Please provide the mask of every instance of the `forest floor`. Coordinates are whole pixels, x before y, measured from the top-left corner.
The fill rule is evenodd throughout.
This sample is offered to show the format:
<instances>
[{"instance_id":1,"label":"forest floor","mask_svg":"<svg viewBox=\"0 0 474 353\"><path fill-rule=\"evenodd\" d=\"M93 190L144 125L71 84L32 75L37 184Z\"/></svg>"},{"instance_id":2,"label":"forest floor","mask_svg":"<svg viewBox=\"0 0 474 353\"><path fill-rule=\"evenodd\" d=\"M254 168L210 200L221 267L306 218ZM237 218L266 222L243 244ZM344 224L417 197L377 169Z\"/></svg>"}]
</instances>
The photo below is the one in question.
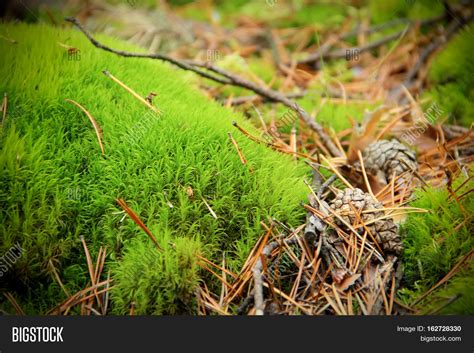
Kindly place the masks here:
<instances>
[{"instance_id":1,"label":"forest floor","mask_svg":"<svg viewBox=\"0 0 474 353\"><path fill-rule=\"evenodd\" d=\"M112 88L119 88L154 114L172 114L173 99L184 106L175 116L192 115L182 124L213 153L214 133L228 146L220 177L210 173L207 179L218 179L211 198L204 190L205 181L180 176L181 163L173 164L168 185L163 181L163 210L201 202L196 215L205 214L206 220L196 220L198 236L194 236L188 210L180 221L164 214L150 222L159 207L142 195L118 186L117 205L116 213L131 220L125 232L144 231L147 243L128 239L129 233L114 232L117 222L97 215L108 236L106 243L97 243L98 236L74 228L73 235L80 235L82 275L70 288L63 277L75 278L78 263L59 273L55 268L66 265L57 255L47 265L58 303L29 303L33 291L15 290L13 280L2 289L7 300L1 310L19 313L43 311L52 314L107 314L110 291L112 313L129 314L191 313L200 315L261 314L349 315L474 314L473 163L474 159L473 102L474 95L472 2L387 1L314 3L309 1L158 2L130 1L95 1L81 6L72 2L61 8L39 8L34 21L75 33L55 42L69 59L85 62L99 56L102 63L118 56L105 73ZM107 138L112 120L97 122L91 108L105 101L123 99L114 94L81 106L70 94L66 99L87 115L95 134L90 145L98 143L103 156L108 154ZM191 91L173 85L169 67L138 81L120 68L156 61L169 63L183 85L197 88L204 99L193 100ZM19 238L10 211L3 213L5 253ZM2 154L5 165L15 158L3 150L19 143L27 126L16 136L11 125L2 137ZM173 143L155 151L177 151L194 139L181 138L180 125L172 123ZM218 166L218 157L189 157L184 150L175 157L196 161L196 170L205 175L207 158ZM18 40L12 26L0 32L4 47ZM2 106L2 133L9 115L10 96L6 94ZM145 274L142 286L135 283L141 275L162 260L157 270L167 274ZM6 209L13 210L12 188L1 196ZM107 207L98 202L85 212L93 218ZM154 179L141 179L144 194L153 192ZM205 110L206 101L216 101L224 110ZM175 287L150 285L171 278L178 283ZM135 168L110 169L114 173L134 173ZM209 122L197 125L201 108ZM123 180L108 184L104 181L103 188L126 184ZM218 186L235 175L235 180L225 188ZM5 92L22 86L7 83ZM149 82L162 80L156 91ZM169 187L183 189L181 197ZM166 234L157 236L166 222ZM31 264L23 264L23 276ZM98 169L108 165L97 161ZM138 65L136 71L150 68ZM137 158L148 158L140 151ZM249 229L242 238L242 227ZM156 144L168 144L160 138Z\"/></svg>"}]
</instances>

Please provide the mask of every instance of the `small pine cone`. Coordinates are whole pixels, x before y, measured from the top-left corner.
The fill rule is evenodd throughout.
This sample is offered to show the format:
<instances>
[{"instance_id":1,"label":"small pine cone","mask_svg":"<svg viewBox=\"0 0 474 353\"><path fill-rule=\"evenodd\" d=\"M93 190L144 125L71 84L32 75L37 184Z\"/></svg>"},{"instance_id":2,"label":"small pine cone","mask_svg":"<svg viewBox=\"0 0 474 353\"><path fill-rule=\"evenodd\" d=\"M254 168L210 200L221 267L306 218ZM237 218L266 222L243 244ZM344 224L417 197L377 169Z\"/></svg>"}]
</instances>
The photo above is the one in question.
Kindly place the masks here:
<instances>
[{"instance_id":1,"label":"small pine cone","mask_svg":"<svg viewBox=\"0 0 474 353\"><path fill-rule=\"evenodd\" d=\"M334 200L330 203L330 207L341 216L343 220L351 225L360 223L359 216L365 223L370 222L384 215L383 206L380 202L374 200L370 194L364 192L357 188L353 189L348 188L339 192ZM366 225L368 229L375 238L380 246L386 254L392 254L399 255L402 250L402 244L398 229L392 218L385 218ZM350 231L344 223L340 219L336 218L336 224L349 233ZM365 210L372 210L374 209L380 209L380 211L361 213ZM362 235L365 229L361 227L356 230ZM354 209L360 214L356 216Z\"/></svg>"},{"instance_id":2,"label":"small pine cone","mask_svg":"<svg viewBox=\"0 0 474 353\"><path fill-rule=\"evenodd\" d=\"M416 156L415 152L411 150L393 138L391 141L387 140L382 140L372 143L364 150L363 155L364 165L366 169L376 175L381 172L383 178L387 181L391 180L393 173L397 176L407 171L416 170L417 166Z\"/></svg>"}]
</instances>

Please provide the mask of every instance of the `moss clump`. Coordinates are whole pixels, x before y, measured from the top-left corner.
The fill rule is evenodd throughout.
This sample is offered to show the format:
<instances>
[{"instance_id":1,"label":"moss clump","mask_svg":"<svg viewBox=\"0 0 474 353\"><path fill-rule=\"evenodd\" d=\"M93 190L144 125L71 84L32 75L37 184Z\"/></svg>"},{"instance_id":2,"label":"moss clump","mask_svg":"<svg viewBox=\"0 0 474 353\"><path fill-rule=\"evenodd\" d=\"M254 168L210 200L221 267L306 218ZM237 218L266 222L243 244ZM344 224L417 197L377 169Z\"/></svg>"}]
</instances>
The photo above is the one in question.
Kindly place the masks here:
<instances>
[{"instance_id":1,"label":"moss clump","mask_svg":"<svg viewBox=\"0 0 474 353\"><path fill-rule=\"evenodd\" d=\"M471 25L462 30L450 42L434 59L430 68L429 77L432 82L432 88L427 92L427 96L431 96L443 109L450 114L450 121L456 123L468 126L472 123L474 112L474 74L473 70L474 64L474 59L471 53L474 52L474 43L472 39L474 35L474 26Z\"/></svg>"},{"instance_id":2,"label":"moss clump","mask_svg":"<svg viewBox=\"0 0 474 353\"><path fill-rule=\"evenodd\" d=\"M459 204L452 198L446 189L434 189L430 188L424 191L420 190L416 193L417 200L412 202L412 206L427 209L430 213L416 214L410 214L406 222L402 227L402 233L405 237L404 242L405 249L403 257L404 271L404 288L399 292L402 299L408 304L423 294L440 280L468 253L474 248L474 240L472 236L474 226L471 215L474 211L474 198L467 196L463 197ZM434 309L437 305L441 298L459 294L461 300L457 300L450 305L443 309L443 313L474 313L473 290L473 269L472 265L459 273L445 286L428 298L423 307L424 310ZM471 180L458 193L471 189L474 185ZM453 186L453 190L464 181L461 177Z\"/></svg>"},{"instance_id":3,"label":"moss clump","mask_svg":"<svg viewBox=\"0 0 474 353\"><path fill-rule=\"evenodd\" d=\"M128 217L123 219L115 200L122 197L157 237L165 233L177 246L152 261L163 261L175 283L182 282L182 269L175 271L178 265L166 265L180 254L200 251L211 260L220 261L222 252L226 250L229 269L237 271L262 231L260 223L270 216L293 225L304 219L304 212L298 203L306 197L307 190L301 179L306 172L286 157L249 141L236 132L234 136L254 171L243 165L227 136L233 120L255 133L243 118L209 100L189 85L188 75L160 62L121 58L95 48L78 31L57 29L43 25L1 24L0 31L17 40L17 44L0 40L0 58L1 92L8 92L8 115L0 137L0 178L2 185L0 192L0 254L18 241L26 252L2 278L1 289L12 291L22 307L30 314L44 313L66 298L53 275L55 270L70 293L86 287L89 282L86 261L80 240L83 235L95 259L100 246L105 246L108 254L105 273L110 269L118 273L131 265L135 246L145 253L147 237ZM156 296L160 288L167 288L164 283L157 283L152 292L140 293L144 287L137 287L135 300L143 312L177 312L183 309L167 296ZM163 113L159 116L150 116L149 110L129 94L101 73L105 68L144 97L151 91L156 92L155 104ZM74 99L89 110L103 130L105 157L101 155L94 131L83 113L64 99ZM136 47L100 35L99 40L119 49L139 51ZM128 293L121 299L115 298L114 312L126 312L129 307L120 307L131 300ZM120 297L134 284L115 283ZM58 42L79 49L78 56L69 56L67 50ZM159 282L171 279L150 273L148 277ZM207 273L199 272L212 288L214 282ZM218 217L214 218L201 199L206 200ZM194 273L194 264L189 263L189 273ZM191 198L187 192L189 186L195 195Z\"/></svg>"},{"instance_id":4,"label":"moss clump","mask_svg":"<svg viewBox=\"0 0 474 353\"><path fill-rule=\"evenodd\" d=\"M116 283L112 292L112 300L114 304L114 314L128 314L133 304L135 313L141 315L157 315L190 314L194 312L194 291L199 279L197 259L196 254L200 254L200 243L196 240L185 238L174 238L169 233L159 237L159 241L164 249L159 252L151 242L138 239L130 242L124 251L123 259L115 269L113 278Z\"/></svg>"},{"instance_id":5,"label":"moss clump","mask_svg":"<svg viewBox=\"0 0 474 353\"><path fill-rule=\"evenodd\" d=\"M439 15L444 11L442 1L420 0L413 1L391 0L380 1L374 0L369 0L369 10L372 18L375 23L380 23L387 22L396 18L409 18L417 20L433 17Z\"/></svg>"}]
</instances>

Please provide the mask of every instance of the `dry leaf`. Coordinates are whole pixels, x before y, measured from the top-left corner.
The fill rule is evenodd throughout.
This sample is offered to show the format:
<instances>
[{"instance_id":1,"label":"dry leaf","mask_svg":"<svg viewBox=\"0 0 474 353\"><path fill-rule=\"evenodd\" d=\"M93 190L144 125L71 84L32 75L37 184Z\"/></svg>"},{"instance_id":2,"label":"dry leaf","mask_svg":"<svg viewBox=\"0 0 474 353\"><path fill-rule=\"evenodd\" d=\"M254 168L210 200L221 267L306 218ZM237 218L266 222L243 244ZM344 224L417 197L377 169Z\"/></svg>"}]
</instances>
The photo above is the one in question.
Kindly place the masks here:
<instances>
[{"instance_id":1,"label":"dry leaf","mask_svg":"<svg viewBox=\"0 0 474 353\"><path fill-rule=\"evenodd\" d=\"M356 281L358 279L361 277L361 274L355 274L347 277L342 281L336 285L337 289L344 291L350 288Z\"/></svg>"}]
</instances>

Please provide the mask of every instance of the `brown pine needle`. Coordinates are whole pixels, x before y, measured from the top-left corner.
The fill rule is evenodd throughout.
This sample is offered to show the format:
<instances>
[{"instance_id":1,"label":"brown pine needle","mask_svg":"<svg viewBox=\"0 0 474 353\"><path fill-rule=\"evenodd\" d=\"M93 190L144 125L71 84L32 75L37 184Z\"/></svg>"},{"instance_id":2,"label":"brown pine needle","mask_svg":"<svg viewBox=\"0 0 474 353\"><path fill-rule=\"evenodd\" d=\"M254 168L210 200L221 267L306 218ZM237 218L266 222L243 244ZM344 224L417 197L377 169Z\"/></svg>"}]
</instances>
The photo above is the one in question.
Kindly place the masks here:
<instances>
[{"instance_id":1,"label":"brown pine needle","mask_svg":"<svg viewBox=\"0 0 474 353\"><path fill-rule=\"evenodd\" d=\"M272 230L272 225L267 231L264 237L261 237L252 250L249 255L243 266L241 271L238 276L237 280L235 281L234 285L229 291L228 297L225 304L231 303L234 298L240 294L244 287L247 282L253 277L252 270L255 264L258 259L261 252L265 246L267 240Z\"/></svg>"},{"instance_id":2,"label":"brown pine needle","mask_svg":"<svg viewBox=\"0 0 474 353\"><path fill-rule=\"evenodd\" d=\"M122 208L132 219L149 237L155 245L159 251L163 251L156 239L151 232L131 208L126 204L125 200L121 199L116 199L117 202Z\"/></svg>"},{"instance_id":3,"label":"brown pine needle","mask_svg":"<svg viewBox=\"0 0 474 353\"><path fill-rule=\"evenodd\" d=\"M114 76L107 70L103 70L103 73L131 94L143 104L155 112L155 113L160 114L160 110L151 104L145 99L143 98L137 93L118 79Z\"/></svg>"},{"instance_id":4,"label":"brown pine needle","mask_svg":"<svg viewBox=\"0 0 474 353\"><path fill-rule=\"evenodd\" d=\"M336 174L339 179L349 188L353 190L354 188L340 173L337 169L325 156L321 154L320 156L323 162L325 162L329 167L332 171L332 172Z\"/></svg>"},{"instance_id":5,"label":"brown pine needle","mask_svg":"<svg viewBox=\"0 0 474 353\"><path fill-rule=\"evenodd\" d=\"M247 165L247 161L244 156L240 148L230 132L227 133L230 140L236 149L240 159L243 165ZM249 169L252 173L253 171L252 167L250 167L249 165Z\"/></svg>"},{"instance_id":6,"label":"brown pine needle","mask_svg":"<svg viewBox=\"0 0 474 353\"><path fill-rule=\"evenodd\" d=\"M238 276L229 270L225 269L225 267L223 267L213 263L213 262L198 254L197 253L197 258L205 263L206 263L218 269L234 278L234 279L238 277Z\"/></svg>"},{"instance_id":7,"label":"brown pine needle","mask_svg":"<svg viewBox=\"0 0 474 353\"><path fill-rule=\"evenodd\" d=\"M367 189L372 197L374 201L378 201L375 196L373 192L369 181L367 175L364 164L361 152L360 150L357 150L357 155L359 159L361 166L363 177L367 187Z\"/></svg>"},{"instance_id":8,"label":"brown pine needle","mask_svg":"<svg viewBox=\"0 0 474 353\"><path fill-rule=\"evenodd\" d=\"M274 288L274 292L283 298L287 300L292 304L294 305L307 315L312 315L312 313L310 311L294 300L289 296L282 291L276 288ZM265 282L263 282L263 286L267 288L269 288L269 285Z\"/></svg>"},{"instance_id":9,"label":"brown pine needle","mask_svg":"<svg viewBox=\"0 0 474 353\"><path fill-rule=\"evenodd\" d=\"M82 235L80 239L81 240L84 250L86 257L87 264L91 281L92 286L96 285L95 284L95 277L94 272L95 272L90 253L84 238Z\"/></svg>"},{"instance_id":10,"label":"brown pine needle","mask_svg":"<svg viewBox=\"0 0 474 353\"><path fill-rule=\"evenodd\" d=\"M71 103L75 105L81 109L86 115L89 119L93 126L96 133L97 138L102 152L102 155L105 155L105 152L103 144L101 139L102 135L102 130L95 120L87 110L81 105L75 101L70 99L66 99L66 101Z\"/></svg>"},{"instance_id":11,"label":"brown pine needle","mask_svg":"<svg viewBox=\"0 0 474 353\"><path fill-rule=\"evenodd\" d=\"M59 46L60 46L68 50L69 53L75 53L79 51L79 49L63 43L59 42L57 42Z\"/></svg>"},{"instance_id":12,"label":"brown pine needle","mask_svg":"<svg viewBox=\"0 0 474 353\"><path fill-rule=\"evenodd\" d=\"M19 305L11 293L7 292L3 294L4 295L10 303L11 303L18 315L25 315L25 313Z\"/></svg>"},{"instance_id":13,"label":"brown pine needle","mask_svg":"<svg viewBox=\"0 0 474 353\"><path fill-rule=\"evenodd\" d=\"M8 97L6 91L4 94L4 97L2 105L2 114L3 112L2 119L2 125L3 127L6 118L8 103Z\"/></svg>"},{"instance_id":14,"label":"brown pine needle","mask_svg":"<svg viewBox=\"0 0 474 353\"><path fill-rule=\"evenodd\" d=\"M293 159L296 160L297 158L297 154L296 156L297 150L297 140L296 129L293 125L291 132L290 139L290 148L291 150L294 154Z\"/></svg>"},{"instance_id":15,"label":"brown pine needle","mask_svg":"<svg viewBox=\"0 0 474 353\"><path fill-rule=\"evenodd\" d=\"M108 280L97 283L96 285L94 285L86 288L76 293L54 308L50 310L47 315L57 314L61 314L60 313L68 310L75 305L84 301L95 295L95 293L91 295L84 297L86 293L93 291L102 286L108 285L111 280ZM106 287L108 288L98 291L97 294L101 294L112 287Z\"/></svg>"},{"instance_id":16,"label":"brown pine needle","mask_svg":"<svg viewBox=\"0 0 474 353\"><path fill-rule=\"evenodd\" d=\"M219 306L222 306L225 296L226 296L227 288L224 283L222 283L220 296L219 297ZM222 271L221 276L226 283L227 279L225 268L225 252L223 252L222 257Z\"/></svg>"},{"instance_id":17,"label":"brown pine needle","mask_svg":"<svg viewBox=\"0 0 474 353\"><path fill-rule=\"evenodd\" d=\"M233 121L232 124L235 127L247 137L251 140L257 143L261 144L265 144L268 146L277 147L277 146L258 139L253 136L244 129L235 121Z\"/></svg>"},{"instance_id":18,"label":"brown pine needle","mask_svg":"<svg viewBox=\"0 0 474 353\"><path fill-rule=\"evenodd\" d=\"M107 281L105 295L103 308L102 315L106 315L107 314L109 298L110 279L110 269L107 276Z\"/></svg>"},{"instance_id":19,"label":"brown pine needle","mask_svg":"<svg viewBox=\"0 0 474 353\"><path fill-rule=\"evenodd\" d=\"M243 155L242 152L237 143L230 132L227 133L230 140L236 149L238 154L241 161L243 165L247 164L247 161Z\"/></svg>"},{"instance_id":20,"label":"brown pine needle","mask_svg":"<svg viewBox=\"0 0 474 353\"><path fill-rule=\"evenodd\" d=\"M199 264L202 268L206 270L212 274L221 281L221 283L230 289L231 287L232 289L232 285L228 283L225 279L214 271L209 267L203 263L199 263Z\"/></svg>"},{"instance_id":21,"label":"brown pine needle","mask_svg":"<svg viewBox=\"0 0 474 353\"><path fill-rule=\"evenodd\" d=\"M88 247L83 236L80 237L81 241L83 245L84 251L86 255L86 259L90 277L92 286L95 286L96 282L95 270L92 261ZM94 293L99 304L100 304L100 300L96 289L94 289ZM102 251L99 251L99 257L101 252Z\"/></svg>"},{"instance_id":22,"label":"brown pine needle","mask_svg":"<svg viewBox=\"0 0 474 353\"><path fill-rule=\"evenodd\" d=\"M281 153L293 155L306 159L313 162L318 162L318 159L310 156L310 155L304 153L289 151L285 149L278 145L261 140L253 136L244 129L235 121L231 123L243 134L252 141L256 143L265 145Z\"/></svg>"},{"instance_id":23,"label":"brown pine needle","mask_svg":"<svg viewBox=\"0 0 474 353\"><path fill-rule=\"evenodd\" d=\"M395 278L395 272L392 272L391 281L390 296L389 306L389 310L388 314L391 315L393 310L393 304L395 296L395 287L396 283Z\"/></svg>"},{"instance_id":24,"label":"brown pine needle","mask_svg":"<svg viewBox=\"0 0 474 353\"><path fill-rule=\"evenodd\" d=\"M202 288L198 287L198 291L201 297L207 300L203 300L203 304L209 309L217 312L218 314L223 315L230 315L227 311L222 309L222 308L211 296L206 289L206 291L205 292Z\"/></svg>"},{"instance_id":25,"label":"brown pine needle","mask_svg":"<svg viewBox=\"0 0 474 353\"><path fill-rule=\"evenodd\" d=\"M472 250L464 256L440 281L431 288L412 303L411 306L413 306L420 302L433 292L438 288L445 283L458 272L465 262L473 257L474 257L474 250Z\"/></svg>"},{"instance_id":26,"label":"brown pine needle","mask_svg":"<svg viewBox=\"0 0 474 353\"><path fill-rule=\"evenodd\" d=\"M65 287L61 280L59 275L51 259L50 260L49 258L48 263L52 271L54 276L60 287L66 295L68 297L70 297L70 293L68 291Z\"/></svg>"},{"instance_id":27,"label":"brown pine needle","mask_svg":"<svg viewBox=\"0 0 474 353\"><path fill-rule=\"evenodd\" d=\"M376 239L374 235L372 234L360 215L358 210L356 209L352 203L349 203L349 205L352 210L352 211L360 225L364 228L365 232L368 234L380 253L383 254L383 251ZM363 249L364 248L361 248L361 253ZM364 243L365 239L365 237L363 241Z\"/></svg>"}]
</instances>

